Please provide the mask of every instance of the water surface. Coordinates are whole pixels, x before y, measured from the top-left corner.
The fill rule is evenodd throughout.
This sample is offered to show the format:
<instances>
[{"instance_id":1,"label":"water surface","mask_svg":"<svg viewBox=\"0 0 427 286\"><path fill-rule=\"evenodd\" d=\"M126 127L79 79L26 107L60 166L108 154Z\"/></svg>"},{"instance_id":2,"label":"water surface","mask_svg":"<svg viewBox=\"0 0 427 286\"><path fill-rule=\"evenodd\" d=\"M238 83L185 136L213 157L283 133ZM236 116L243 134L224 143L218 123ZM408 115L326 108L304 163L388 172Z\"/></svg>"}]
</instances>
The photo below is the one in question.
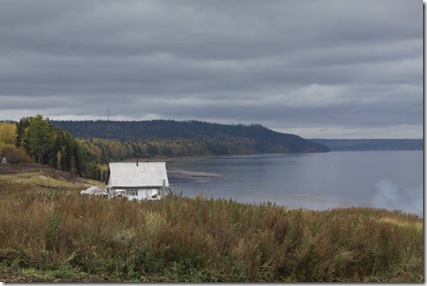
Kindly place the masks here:
<instances>
[{"instance_id":1,"label":"water surface","mask_svg":"<svg viewBox=\"0 0 427 286\"><path fill-rule=\"evenodd\" d=\"M423 151L360 151L358 152L337 152L306 154L264 154L218 157L205 160L195 161L172 162L167 164L171 184L175 187L175 191L183 191L184 195L193 197L201 193L208 198L231 198L244 203L258 203L268 201L291 208L323 209L356 206L384 208L392 210L400 210L423 216ZM180 177L179 172L188 175Z\"/></svg>"}]
</instances>

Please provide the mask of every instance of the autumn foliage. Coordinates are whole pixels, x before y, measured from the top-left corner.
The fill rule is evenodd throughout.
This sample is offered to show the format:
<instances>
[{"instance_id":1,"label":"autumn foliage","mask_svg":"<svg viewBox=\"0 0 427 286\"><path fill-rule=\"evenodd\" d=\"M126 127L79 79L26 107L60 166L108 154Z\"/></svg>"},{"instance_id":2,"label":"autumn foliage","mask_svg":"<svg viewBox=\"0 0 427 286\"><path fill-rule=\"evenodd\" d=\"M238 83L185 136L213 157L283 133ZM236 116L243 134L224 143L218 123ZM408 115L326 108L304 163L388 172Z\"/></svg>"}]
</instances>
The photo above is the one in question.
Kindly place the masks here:
<instances>
[{"instance_id":1,"label":"autumn foliage","mask_svg":"<svg viewBox=\"0 0 427 286\"><path fill-rule=\"evenodd\" d=\"M10 183L0 178L0 265L9 271L22 273L26 269L40 273L74 273L63 281L83 280L122 281L216 281L263 282L288 281L423 281L423 230L422 219L414 215L364 208L336 209L325 211L292 210L266 203L259 206L241 204L230 200L220 200L206 199L201 196L194 199L184 198L142 202L81 197L75 192L36 190L30 185Z\"/></svg>"}]
</instances>

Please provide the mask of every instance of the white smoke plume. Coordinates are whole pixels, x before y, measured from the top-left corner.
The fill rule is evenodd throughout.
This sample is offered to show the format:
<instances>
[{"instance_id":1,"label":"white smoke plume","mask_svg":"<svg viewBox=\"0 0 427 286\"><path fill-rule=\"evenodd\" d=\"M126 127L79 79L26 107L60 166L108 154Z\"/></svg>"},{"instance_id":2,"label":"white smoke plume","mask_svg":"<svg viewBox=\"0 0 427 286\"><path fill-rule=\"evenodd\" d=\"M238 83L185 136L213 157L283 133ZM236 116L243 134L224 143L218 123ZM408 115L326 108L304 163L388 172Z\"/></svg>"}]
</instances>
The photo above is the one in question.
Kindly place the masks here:
<instances>
[{"instance_id":1,"label":"white smoke plume","mask_svg":"<svg viewBox=\"0 0 427 286\"><path fill-rule=\"evenodd\" d=\"M376 208L383 208L391 210L401 210L402 212L411 213L415 214L423 218L423 189L421 185L419 188L401 190L389 180L381 180L376 183L376 192L372 200L372 206Z\"/></svg>"}]
</instances>

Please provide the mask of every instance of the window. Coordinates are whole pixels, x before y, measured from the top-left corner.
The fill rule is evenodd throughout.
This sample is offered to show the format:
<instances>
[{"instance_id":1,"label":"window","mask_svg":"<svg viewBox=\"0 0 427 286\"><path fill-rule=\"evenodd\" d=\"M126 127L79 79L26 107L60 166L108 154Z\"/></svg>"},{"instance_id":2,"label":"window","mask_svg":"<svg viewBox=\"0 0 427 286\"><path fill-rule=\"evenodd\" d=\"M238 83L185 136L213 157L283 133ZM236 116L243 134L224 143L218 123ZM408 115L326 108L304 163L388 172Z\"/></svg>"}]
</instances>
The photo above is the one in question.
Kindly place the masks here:
<instances>
[{"instance_id":1,"label":"window","mask_svg":"<svg viewBox=\"0 0 427 286\"><path fill-rule=\"evenodd\" d=\"M127 190L126 192L126 196L138 196L138 190Z\"/></svg>"}]
</instances>

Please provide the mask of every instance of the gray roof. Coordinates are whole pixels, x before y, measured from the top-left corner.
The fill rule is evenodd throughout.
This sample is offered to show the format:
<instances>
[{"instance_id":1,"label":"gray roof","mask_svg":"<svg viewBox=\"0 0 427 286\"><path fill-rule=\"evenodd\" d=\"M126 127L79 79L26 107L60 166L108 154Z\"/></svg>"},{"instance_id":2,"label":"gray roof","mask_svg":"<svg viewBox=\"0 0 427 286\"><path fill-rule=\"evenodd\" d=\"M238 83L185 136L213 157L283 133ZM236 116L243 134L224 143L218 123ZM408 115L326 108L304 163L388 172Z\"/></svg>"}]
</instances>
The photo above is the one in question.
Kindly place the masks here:
<instances>
[{"instance_id":1,"label":"gray roof","mask_svg":"<svg viewBox=\"0 0 427 286\"><path fill-rule=\"evenodd\" d=\"M165 180L165 186L169 188L169 183L166 168L166 162L143 162L138 164L138 167L135 162L132 163L109 163L110 171L110 176L108 184L109 187L163 187L163 180Z\"/></svg>"}]
</instances>

